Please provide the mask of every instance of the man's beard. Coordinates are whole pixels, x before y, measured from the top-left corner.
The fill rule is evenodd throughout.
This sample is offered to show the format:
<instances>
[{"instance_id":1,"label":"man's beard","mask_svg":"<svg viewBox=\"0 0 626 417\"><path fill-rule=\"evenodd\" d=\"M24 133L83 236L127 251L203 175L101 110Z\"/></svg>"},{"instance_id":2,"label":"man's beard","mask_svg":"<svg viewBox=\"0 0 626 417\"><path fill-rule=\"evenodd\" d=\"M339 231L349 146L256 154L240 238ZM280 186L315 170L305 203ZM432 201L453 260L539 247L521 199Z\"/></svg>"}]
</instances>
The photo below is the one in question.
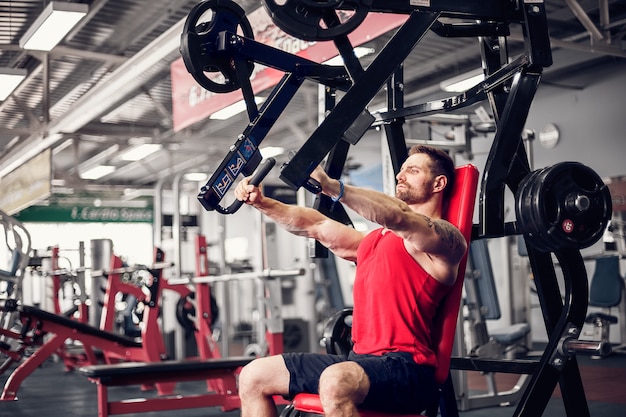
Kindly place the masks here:
<instances>
[{"instance_id":1,"label":"man's beard","mask_svg":"<svg viewBox=\"0 0 626 417\"><path fill-rule=\"evenodd\" d=\"M418 191L411 187L405 184L405 187L400 189L396 189L396 198L401 200L410 205L415 204L421 204L429 201L433 194L430 190L430 188L425 187Z\"/></svg>"}]
</instances>

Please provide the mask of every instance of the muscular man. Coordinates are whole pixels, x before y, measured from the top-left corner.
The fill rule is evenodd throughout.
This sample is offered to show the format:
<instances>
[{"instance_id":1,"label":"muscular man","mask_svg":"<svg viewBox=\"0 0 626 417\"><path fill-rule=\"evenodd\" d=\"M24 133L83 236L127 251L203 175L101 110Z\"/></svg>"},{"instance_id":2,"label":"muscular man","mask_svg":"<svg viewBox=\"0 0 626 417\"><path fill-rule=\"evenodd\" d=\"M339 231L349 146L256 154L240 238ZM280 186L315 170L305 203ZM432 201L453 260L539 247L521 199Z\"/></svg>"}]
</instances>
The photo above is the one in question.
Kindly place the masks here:
<instances>
[{"instance_id":1,"label":"muscular man","mask_svg":"<svg viewBox=\"0 0 626 417\"><path fill-rule=\"evenodd\" d=\"M418 145L412 148L398 175L395 198L376 191L343 184L318 168L311 175L320 182L324 194L340 201L365 218L381 226L366 234L328 218L314 209L284 204L265 196L245 178L235 188L236 197L259 210L291 233L316 239L338 256L357 263L353 293L353 351L347 356L310 353L290 353L256 359L243 368L239 380L242 417L275 417L277 412L272 395L290 397L300 392L319 393L326 417L358 416L357 407L405 413L420 413L436 393L433 373L437 363L430 345L430 327L437 307L456 279L459 263L467 248L466 242L457 228L441 218L454 178L454 163L446 153L436 148Z\"/></svg>"}]
</instances>

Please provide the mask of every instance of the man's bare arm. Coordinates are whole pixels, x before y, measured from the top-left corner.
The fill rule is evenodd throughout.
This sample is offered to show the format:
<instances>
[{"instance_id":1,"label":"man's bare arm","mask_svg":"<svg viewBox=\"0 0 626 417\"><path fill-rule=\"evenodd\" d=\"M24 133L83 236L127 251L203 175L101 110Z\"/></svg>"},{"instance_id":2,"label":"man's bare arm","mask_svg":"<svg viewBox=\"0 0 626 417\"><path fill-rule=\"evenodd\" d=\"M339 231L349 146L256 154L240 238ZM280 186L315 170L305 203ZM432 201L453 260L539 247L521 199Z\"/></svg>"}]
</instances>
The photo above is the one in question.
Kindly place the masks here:
<instances>
[{"instance_id":1,"label":"man's bare arm","mask_svg":"<svg viewBox=\"0 0 626 417\"><path fill-rule=\"evenodd\" d=\"M459 230L444 219L434 219L414 211L403 201L374 190L349 185L345 185L341 202L367 219L393 231L411 244L414 250L427 253L447 259L451 264L459 261L465 252L467 244ZM339 181L328 178L318 171L325 194L336 197L340 191Z\"/></svg>"},{"instance_id":2,"label":"man's bare arm","mask_svg":"<svg viewBox=\"0 0 626 417\"><path fill-rule=\"evenodd\" d=\"M286 230L295 235L308 237L317 240L336 255L348 260L355 261L357 248L364 235L353 228L331 219L311 208L285 204L277 200L263 196L259 188L248 184L248 179L243 179L234 191L237 198L251 205L270 218Z\"/></svg>"}]
</instances>

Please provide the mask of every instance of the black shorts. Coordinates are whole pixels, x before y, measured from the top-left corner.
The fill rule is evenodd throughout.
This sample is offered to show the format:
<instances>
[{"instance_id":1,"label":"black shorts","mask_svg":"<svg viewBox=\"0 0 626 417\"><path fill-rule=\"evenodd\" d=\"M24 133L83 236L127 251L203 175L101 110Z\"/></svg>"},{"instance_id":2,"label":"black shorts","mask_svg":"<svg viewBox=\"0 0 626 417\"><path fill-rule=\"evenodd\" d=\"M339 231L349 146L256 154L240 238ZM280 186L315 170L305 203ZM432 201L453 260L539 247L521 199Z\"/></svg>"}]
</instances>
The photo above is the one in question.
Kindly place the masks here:
<instances>
[{"instance_id":1,"label":"black shorts","mask_svg":"<svg viewBox=\"0 0 626 417\"><path fill-rule=\"evenodd\" d=\"M358 355L351 352L349 356L311 353L286 353L282 355L290 375L289 394L292 399L295 394L303 392L318 394L319 377L324 369L333 364L346 361L353 361L358 363L365 371L370 381L370 389L361 407L368 409L398 413L418 413L422 411L436 399L437 389L434 380L434 367L416 364L410 353L398 352L389 353L382 356L372 355Z\"/></svg>"}]
</instances>

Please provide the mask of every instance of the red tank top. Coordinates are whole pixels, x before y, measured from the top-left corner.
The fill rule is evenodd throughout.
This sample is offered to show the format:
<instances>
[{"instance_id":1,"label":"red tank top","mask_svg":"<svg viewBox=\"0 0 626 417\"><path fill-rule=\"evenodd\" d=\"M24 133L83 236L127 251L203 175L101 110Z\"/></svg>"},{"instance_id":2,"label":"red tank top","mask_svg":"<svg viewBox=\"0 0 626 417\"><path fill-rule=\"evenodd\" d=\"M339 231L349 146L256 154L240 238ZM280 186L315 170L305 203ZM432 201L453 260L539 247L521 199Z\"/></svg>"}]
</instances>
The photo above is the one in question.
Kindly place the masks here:
<instances>
[{"instance_id":1,"label":"red tank top","mask_svg":"<svg viewBox=\"0 0 626 417\"><path fill-rule=\"evenodd\" d=\"M434 315L441 300L451 288L435 279L424 270L407 251L401 238L391 231L380 228L371 232L361 242L357 252L357 266L353 291L354 305L352 332L355 353L381 355L388 352L406 352L411 353L416 363L437 366L436 357L431 347L431 329Z\"/></svg>"}]
</instances>

